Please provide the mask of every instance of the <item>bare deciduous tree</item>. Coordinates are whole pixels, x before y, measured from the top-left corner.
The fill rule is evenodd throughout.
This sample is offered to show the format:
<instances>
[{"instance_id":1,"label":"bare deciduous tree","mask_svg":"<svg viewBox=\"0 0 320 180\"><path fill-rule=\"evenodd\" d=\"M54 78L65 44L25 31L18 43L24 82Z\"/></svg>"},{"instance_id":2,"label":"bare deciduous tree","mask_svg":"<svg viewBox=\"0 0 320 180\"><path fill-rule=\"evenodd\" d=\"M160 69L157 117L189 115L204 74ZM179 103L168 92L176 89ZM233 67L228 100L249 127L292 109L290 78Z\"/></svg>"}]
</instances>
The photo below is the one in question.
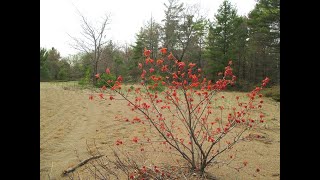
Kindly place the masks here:
<instances>
[{"instance_id":1,"label":"bare deciduous tree","mask_svg":"<svg viewBox=\"0 0 320 180\"><path fill-rule=\"evenodd\" d=\"M93 83L96 84L96 78L94 78L94 75L98 73L98 62L100 61L103 48L104 45L108 42L106 39L106 28L110 21L110 14L105 16L102 20L100 26L96 27L78 10L78 14L80 15L81 19L81 30L82 28L81 34L82 38L79 38L69 35L72 39L74 42L71 46L77 50L78 50L89 55L90 58L92 63L93 71L92 77L93 79Z\"/></svg>"},{"instance_id":2,"label":"bare deciduous tree","mask_svg":"<svg viewBox=\"0 0 320 180\"><path fill-rule=\"evenodd\" d=\"M187 51L193 52L193 48L194 50L196 46L199 46L200 33L204 33L204 25L205 16L200 12L200 8L199 4L194 4L196 5L186 5L184 10L181 15L181 21L179 25L179 28L177 38L177 47L181 52L178 59L182 60L185 55ZM200 41L200 47L202 44L201 43ZM201 66L201 63L198 64ZM204 36L204 34L203 35L200 36Z\"/></svg>"}]
</instances>

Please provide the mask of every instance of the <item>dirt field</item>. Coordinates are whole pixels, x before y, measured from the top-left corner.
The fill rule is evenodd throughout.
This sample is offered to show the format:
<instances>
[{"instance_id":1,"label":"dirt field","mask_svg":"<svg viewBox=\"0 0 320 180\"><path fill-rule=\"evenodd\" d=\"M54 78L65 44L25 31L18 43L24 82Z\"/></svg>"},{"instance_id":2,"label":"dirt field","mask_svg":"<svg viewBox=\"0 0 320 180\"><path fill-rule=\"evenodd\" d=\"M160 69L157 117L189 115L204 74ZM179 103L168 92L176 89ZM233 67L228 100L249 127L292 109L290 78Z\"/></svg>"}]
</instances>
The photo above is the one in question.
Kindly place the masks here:
<instances>
[{"instance_id":1,"label":"dirt field","mask_svg":"<svg viewBox=\"0 0 320 180\"><path fill-rule=\"evenodd\" d=\"M111 104L107 102L95 101L89 101L90 90L81 90L76 84L70 83L40 83L40 179L70 179L67 177L62 177L61 174L64 170L79 163L77 156L81 159L85 159L89 157L87 149L87 144L92 145L94 141L104 154L111 153L108 149L108 145L113 145L118 138L124 139L131 139L135 135L139 135L141 129L130 126L115 120L119 115L125 115L133 117L135 114L128 109L124 101L115 101ZM254 133L259 134L265 138L245 142L241 142L233 147L237 152L236 158L231 164L236 165L241 164L244 160L248 161L248 166L239 172L227 166L218 167L214 166L208 168L207 171L213 174L218 179L224 180L233 179L280 179L280 103L264 97L264 109L266 116L267 125L257 130L252 130L247 133ZM241 93L222 92L226 97L230 96L241 95ZM159 158L158 162L169 160ZM261 172L255 172L258 167Z\"/></svg>"}]
</instances>

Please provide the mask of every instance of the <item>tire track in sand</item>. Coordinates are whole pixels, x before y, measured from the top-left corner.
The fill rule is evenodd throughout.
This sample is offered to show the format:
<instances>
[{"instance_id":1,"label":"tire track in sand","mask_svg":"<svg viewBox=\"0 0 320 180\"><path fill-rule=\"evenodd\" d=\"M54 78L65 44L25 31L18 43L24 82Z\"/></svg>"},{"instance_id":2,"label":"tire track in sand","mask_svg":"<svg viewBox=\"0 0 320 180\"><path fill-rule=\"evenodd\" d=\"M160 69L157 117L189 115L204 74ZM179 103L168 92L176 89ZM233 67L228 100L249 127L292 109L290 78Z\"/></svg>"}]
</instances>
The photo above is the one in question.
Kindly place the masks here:
<instances>
[{"instance_id":1,"label":"tire track in sand","mask_svg":"<svg viewBox=\"0 0 320 180\"><path fill-rule=\"evenodd\" d=\"M78 151L80 158L87 157L86 146L86 139L91 139L95 134L98 124L97 122L103 111L99 114L99 105L89 102L86 93L79 91L75 92L73 91L64 90L61 88L53 88L50 86L41 87L40 102L40 128L40 175L41 179L48 179L49 172L51 171L51 178L61 179L61 172L73 163L77 163L78 161L74 152L75 147ZM51 169L52 161L53 163L53 168ZM45 116L50 113L51 116Z\"/></svg>"}]
</instances>

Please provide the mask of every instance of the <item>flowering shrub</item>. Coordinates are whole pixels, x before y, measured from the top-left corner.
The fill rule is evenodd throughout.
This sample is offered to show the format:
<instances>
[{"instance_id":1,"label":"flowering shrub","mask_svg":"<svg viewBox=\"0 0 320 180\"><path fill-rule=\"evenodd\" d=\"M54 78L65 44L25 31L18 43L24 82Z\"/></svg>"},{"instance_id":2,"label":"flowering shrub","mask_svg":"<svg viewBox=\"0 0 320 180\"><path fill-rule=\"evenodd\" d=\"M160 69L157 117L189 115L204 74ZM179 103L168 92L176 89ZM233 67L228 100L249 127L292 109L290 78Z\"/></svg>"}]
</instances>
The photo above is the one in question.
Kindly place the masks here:
<instances>
[{"instance_id":1,"label":"flowering shrub","mask_svg":"<svg viewBox=\"0 0 320 180\"><path fill-rule=\"evenodd\" d=\"M99 77L97 82L96 87L102 88L103 86L107 86L105 87L109 86L109 87L114 85L114 83L116 79L115 75L114 75L110 73L111 72L107 73L109 71L105 71L107 72L105 73L99 74Z\"/></svg>"},{"instance_id":2,"label":"flowering shrub","mask_svg":"<svg viewBox=\"0 0 320 180\"><path fill-rule=\"evenodd\" d=\"M150 58L151 50L144 49L145 63L139 63L137 67L141 72L141 82L139 87L122 88L123 77L120 76L114 81L105 82L111 89L102 88L103 91L111 90L120 95L122 99L127 101L128 108L141 115L131 118L125 118L124 123L134 123L148 128L162 139L162 143L169 147L173 151L181 156L188 164L192 172L204 173L206 167L220 154L233 147L239 140L244 132L256 125L260 123L264 123L264 114L260 113L259 117L253 117L249 114L251 110L261 109L263 103L260 92L262 88L266 86L270 78L265 78L262 82L261 86L256 88L248 94L248 98L235 97L238 106L226 109L224 104L215 104L218 98L225 99L224 95L219 97L218 93L228 87L234 85L236 78L232 71L232 61L225 67L225 71L218 74L222 77L216 82L206 79L201 70L195 63L188 63L176 59L171 52L168 55L166 47L160 50L161 58L156 60ZM144 138L150 143L153 141L149 138L143 137L133 137L131 143L138 143ZM99 97L109 101L116 99L112 95L105 97L102 92ZM119 147L126 143L119 138L114 144ZM232 140L222 141L228 134L232 134ZM213 118L213 111L220 111L220 116ZM160 92L156 88L161 85L165 87L164 91ZM222 116L224 111L230 111L226 117ZM96 75L96 78L100 79L100 75ZM248 164L244 161L243 166ZM94 99L91 94L90 99Z\"/></svg>"}]
</instances>

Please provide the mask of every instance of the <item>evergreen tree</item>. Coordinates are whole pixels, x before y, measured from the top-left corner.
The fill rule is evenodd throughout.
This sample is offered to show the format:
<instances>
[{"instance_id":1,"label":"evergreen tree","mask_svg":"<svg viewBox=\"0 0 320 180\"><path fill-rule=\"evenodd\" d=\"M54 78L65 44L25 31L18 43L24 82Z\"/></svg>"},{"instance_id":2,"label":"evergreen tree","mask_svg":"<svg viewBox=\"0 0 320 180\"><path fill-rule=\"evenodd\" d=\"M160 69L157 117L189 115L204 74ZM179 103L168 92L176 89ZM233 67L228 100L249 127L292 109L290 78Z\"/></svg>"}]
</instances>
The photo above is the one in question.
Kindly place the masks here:
<instances>
[{"instance_id":1,"label":"evergreen tree","mask_svg":"<svg viewBox=\"0 0 320 180\"><path fill-rule=\"evenodd\" d=\"M41 48L40 46L40 81L47 80L49 80L49 72L47 62L48 56L48 52L45 48Z\"/></svg>"},{"instance_id":2,"label":"evergreen tree","mask_svg":"<svg viewBox=\"0 0 320 180\"><path fill-rule=\"evenodd\" d=\"M234 51L232 51L232 45L234 38L235 40L236 35L235 35L239 25L237 22L237 12L236 8L232 6L228 0L225 0L219 8L218 12L215 16L215 22L210 26L207 41L206 56L210 67L206 69L207 73L211 74L213 79L216 77L217 73L223 71L223 69L228 62L230 60L235 57Z\"/></svg>"},{"instance_id":3,"label":"evergreen tree","mask_svg":"<svg viewBox=\"0 0 320 180\"><path fill-rule=\"evenodd\" d=\"M256 82L262 77L269 76L272 80L273 83L280 83L280 18L280 0L259 0L255 7L249 14L249 18L248 22L250 37L249 44L250 54L249 52L250 62L250 74L252 74L250 80Z\"/></svg>"},{"instance_id":4,"label":"evergreen tree","mask_svg":"<svg viewBox=\"0 0 320 180\"><path fill-rule=\"evenodd\" d=\"M164 3L165 9L165 19L161 20L164 22L162 38L163 46L164 47L168 48L168 51L172 52L175 54L176 52L178 40L179 27L179 23L181 20L183 9L184 11L183 3L179 3L179 0L168 0L168 4Z\"/></svg>"}]
</instances>

